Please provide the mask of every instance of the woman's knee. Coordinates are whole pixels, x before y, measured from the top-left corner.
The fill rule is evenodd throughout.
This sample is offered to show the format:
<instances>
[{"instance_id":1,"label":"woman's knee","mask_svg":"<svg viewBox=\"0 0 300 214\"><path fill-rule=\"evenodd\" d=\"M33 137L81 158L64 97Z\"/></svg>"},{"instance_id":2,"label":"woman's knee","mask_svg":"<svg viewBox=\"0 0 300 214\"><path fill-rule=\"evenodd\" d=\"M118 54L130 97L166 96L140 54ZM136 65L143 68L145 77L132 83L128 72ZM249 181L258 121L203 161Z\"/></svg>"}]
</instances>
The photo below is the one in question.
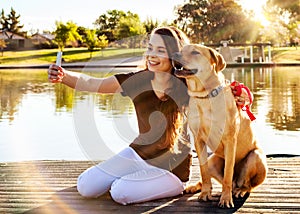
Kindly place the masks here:
<instances>
[{"instance_id":1,"label":"woman's knee","mask_svg":"<svg viewBox=\"0 0 300 214\"><path fill-rule=\"evenodd\" d=\"M130 194L131 191L126 187L122 181L123 180L116 180L112 185L110 191L111 196L114 201L120 204L125 205L132 203L133 203L132 198L132 196Z\"/></svg>"},{"instance_id":2,"label":"woman's knee","mask_svg":"<svg viewBox=\"0 0 300 214\"><path fill-rule=\"evenodd\" d=\"M107 178L104 173L102 173L96 167L92 167L83 172L78 178L77 181L77 189L80 195L84 197L91 198L99 197L101 195L108 191L113 180L111 178Z\"/></svg>"},{"instance_id":3,"label":"woman's knee","mask_svg":"<svg viewBox=\"0 0 300 214\"><path fill-rule=\"evenodd\" d=\"M85 178L83 174L82 174L78 177L77 182L77 190L81 196L88 198L92 198L97 197L99 193L94 191L94 187L93 186L89 181L89 179Z\"/></svg>"},{"instance_id":4,"label":"woman's knee","mask_svg":"<svg viewBox=\"0 0 300 214\"><path fill-rule=\"evenodd\" d=\"M117 180L112 184L110 192L112 199L116 202L124 205L152 200L161 198L170 197L178 195L182 193L184 189L182 182L174 175L168 172L161 172L164 170L150 170L146 171L141 171L124 177Z\"/></svg>"}]
</instances>

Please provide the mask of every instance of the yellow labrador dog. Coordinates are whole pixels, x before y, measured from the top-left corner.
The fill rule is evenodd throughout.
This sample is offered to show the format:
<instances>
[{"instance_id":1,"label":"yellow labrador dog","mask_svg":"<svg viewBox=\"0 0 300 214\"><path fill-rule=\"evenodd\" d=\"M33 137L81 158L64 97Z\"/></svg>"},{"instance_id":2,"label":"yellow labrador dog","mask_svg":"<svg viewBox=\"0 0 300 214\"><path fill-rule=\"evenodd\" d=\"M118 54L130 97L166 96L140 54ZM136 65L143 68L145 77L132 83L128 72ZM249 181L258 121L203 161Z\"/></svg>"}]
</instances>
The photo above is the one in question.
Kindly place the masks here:
<instances>
[{"instance_id":1,"label":"yellow labrador dog","mask_svg":"<svg viewBox=\"0 0 300 214\"><path fill-rule=\"evenodd\" d=\"M213 199L211 177L214 178L222 184L222 192L219 203L219 207L234 207L232 194L236 197L242 197L264 181L267 172L266 157L263 152L259 147L251 126L251 121L246 113L237 106L230 85L226 83L223 75L221 71L226 67L226 63L221 55L213 49L205 46L192 44L184 47L181 52L174 55L173 62L175 64L175 74L179 77L185 78L187 83L190 99L189 106L188 123L194 137L195 146L199 161L202 181L192 186L186 187L186 192L193 193L202 190L198 198L205 201ZM212 155L208 157L207 146L212 151Z\"/></svg>"}]
</instances>

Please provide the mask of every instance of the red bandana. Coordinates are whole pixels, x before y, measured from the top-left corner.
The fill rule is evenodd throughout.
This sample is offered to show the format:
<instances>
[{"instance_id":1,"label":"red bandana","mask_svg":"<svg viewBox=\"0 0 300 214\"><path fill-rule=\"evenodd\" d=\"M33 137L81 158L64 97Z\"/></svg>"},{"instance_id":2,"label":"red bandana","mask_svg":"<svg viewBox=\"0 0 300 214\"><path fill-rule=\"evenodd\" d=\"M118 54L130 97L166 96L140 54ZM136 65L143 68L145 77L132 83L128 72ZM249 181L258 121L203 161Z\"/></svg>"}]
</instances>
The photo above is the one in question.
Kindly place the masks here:
<instances>
[{"instance_id":1,"label":"red bandana","mask_svg":"<svg viewBox=\"0 0 300 214\"><path fill-rule=\"evenodd\" d=\"M242 105L241 107L244 112L245 110L251 121L252 121L256 119L252 112L251 112L250 108L252 104L253 101L250 89L246 86L241 83L240 83L236 81L235 81L231 83L231 86L234 86L234 90L236 90L236 94L234 95L239 96L240 96L242 92L243 87L245 89L247 93L249 98L250 104L246 105Z\"/></svg>"}]
</instances>

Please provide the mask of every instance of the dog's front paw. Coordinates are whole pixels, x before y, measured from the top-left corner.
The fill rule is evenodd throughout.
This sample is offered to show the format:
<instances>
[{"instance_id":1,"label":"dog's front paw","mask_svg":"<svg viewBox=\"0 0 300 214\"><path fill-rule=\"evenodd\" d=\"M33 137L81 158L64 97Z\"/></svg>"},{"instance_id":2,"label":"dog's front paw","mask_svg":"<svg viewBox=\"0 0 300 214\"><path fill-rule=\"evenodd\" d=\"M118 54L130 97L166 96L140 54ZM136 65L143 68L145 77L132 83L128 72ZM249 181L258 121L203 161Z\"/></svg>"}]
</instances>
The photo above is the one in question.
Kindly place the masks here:
<instances>
[{"instance_id":1,"label":"dog's front paw","mask_svg":"<svg viewBox=\"0 0 300 214\"><path fill-rule=\"evenodd\" d=\"M202 183L201 182L197 182L197 184L188 186L185 188L185 193L195 193L200 191L202 187Z\"/></svg>"},{"instance_id":2,"label":"dog's front paw","mask_svg":"<svg viewBox=\"0 0 300 214\"><path fill-rule=\"evenodd\" d=\"M200 194L198 198L198 199L202 201L206 201L210 200L211 201L213 200L212 191L212 186L209 184L203 184L203 186Z\"/></svg>"},{"instance_id":3,"label":"dog's front paw","mask_svg":"<svg viewBox=\"0 0 300 214\"><path fill-rule=\"evenodd\" d=\"M243 198L246 194L250 192L250 190L245 188L235 188L233 192L234 197L239 198L239 197Z\"/></svg>"},{"instance_id":4,"label":"dog's front paw","mask_svg":"<svg viewBox=\"0 0 300 214\"><path fill-rule=\"evenodd\" d=\"M200 201L213 201L214 199L212 195L211 191L201 191L201 192L198 198Z\"/></svg>"},{"instance_id":5,"label":"dog's front paw","mask_svg":"<svg viewBox=\"0 0 300 214\"><path fill-rule=\"evenodd\" d=\"M227 192L222 192L222 193L219 203L219 207L224 208L233 208L234 206L233 200L231 192L225 193Z\"/></svg>"}]
</instances>

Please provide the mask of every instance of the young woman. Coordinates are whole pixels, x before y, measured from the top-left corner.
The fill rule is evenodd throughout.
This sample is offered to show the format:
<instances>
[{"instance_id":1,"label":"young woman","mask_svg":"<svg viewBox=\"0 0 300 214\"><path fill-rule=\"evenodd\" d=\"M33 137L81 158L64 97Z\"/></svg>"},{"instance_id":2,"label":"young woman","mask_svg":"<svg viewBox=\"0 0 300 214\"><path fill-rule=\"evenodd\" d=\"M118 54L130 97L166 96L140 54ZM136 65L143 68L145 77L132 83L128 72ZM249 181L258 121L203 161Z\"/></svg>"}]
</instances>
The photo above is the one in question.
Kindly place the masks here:
<instances>
[{"instance_id":1,"label":"young woman","mask_svg":"<svg viewBox=\"0 0 300 214\"><path fill-rule=\"evenodd\" d=\"M139 134L128 147L109 159L84 171L78 178L77 188L80 194L85 197L98 197L109 190L114 201L124 205L162 198L175 196L182 193L184 189L184 184L189 178L191 159L189 138L186 132L185 107L188 103L188 96L185 80L176 77L170 59L173 53L178 52L188 41L187 37L179 30L173 27L162 27L153 30L151 35L146 53L146 69L136 72L118 74L105 78L96 78L65 70L61 66L50 65L48 72L49 81L56 83L62 83L77 90L102 93L120 93L131 98L135 107L138 122ZM242 94L235 97L237 105L243 106L249 103L248 92L242 92ZM232 91L234 96L237 92L233 85Z\"/></svg>"},{"instance_id":2,"label":"young woman","mask_svg":"<svg viewBox=\"0 0 300 214\"><path fill-rule=\"evenodd\" d=\"M175 27L162 27L153 30L150 37L145 59L146 63L146 69L137 72L118 74L105 78L88 77L74 72L68 71L59 66L51 65L48 71L49 81L56 83L60 82L77 90L102 93L120 93L131 98L135 107L138 122L139 134L128 147L109 159L84 171L78 178L77 188L80 194L85 197L97 197L109 191L113 200L123 205L167 197L175 196L182 193L184 189L184 182L188 181L191 160L189 139L186 133L184 108L188 102L187 88L184 80L176 77L170 59L173 53L178 52L188 41L185 35Z\"/></svg>"}]
</instances>

